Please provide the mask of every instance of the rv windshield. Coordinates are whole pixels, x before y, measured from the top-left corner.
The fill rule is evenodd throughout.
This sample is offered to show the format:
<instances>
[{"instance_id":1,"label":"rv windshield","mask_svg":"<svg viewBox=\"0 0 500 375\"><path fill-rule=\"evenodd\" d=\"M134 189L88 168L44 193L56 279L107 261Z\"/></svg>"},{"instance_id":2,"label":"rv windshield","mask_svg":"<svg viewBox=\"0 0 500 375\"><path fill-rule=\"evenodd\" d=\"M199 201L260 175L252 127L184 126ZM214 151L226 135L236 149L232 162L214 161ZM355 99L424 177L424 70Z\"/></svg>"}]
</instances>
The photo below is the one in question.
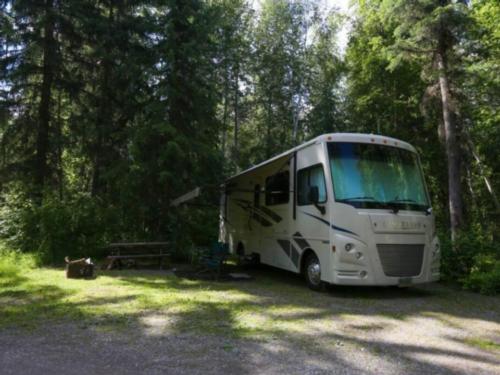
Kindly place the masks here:
<instances>
[{"instance_id":1,"label":"rv windshield","mask_svg":"<svg viewBox=\"0 0 500 375\"><path fill-rule=\"evenodd\" d=\"M399 148L374 144L339 142L330 142L328 147L335 197L335 201L362 208L384 208L408 210L426 210L429 205L417 155L410 151Z\"/></svg>"}]
</instances>

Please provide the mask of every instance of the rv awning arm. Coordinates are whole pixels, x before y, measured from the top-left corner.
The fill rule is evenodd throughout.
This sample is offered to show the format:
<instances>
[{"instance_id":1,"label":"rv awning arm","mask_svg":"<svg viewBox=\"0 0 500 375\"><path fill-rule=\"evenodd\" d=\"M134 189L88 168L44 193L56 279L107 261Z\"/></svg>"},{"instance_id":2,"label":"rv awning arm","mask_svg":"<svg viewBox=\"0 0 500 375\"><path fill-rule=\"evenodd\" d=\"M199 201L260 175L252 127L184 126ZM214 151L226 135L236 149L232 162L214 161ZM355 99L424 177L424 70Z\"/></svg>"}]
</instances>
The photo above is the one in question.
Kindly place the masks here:
<instances>
[{"instance_id":1,"label":"rv awning arm","mask_svg":"<svg viewBox=\"0 0 500 375\"><path fill-rule=\"evenodd\" d=\"M170 206L176 207L183 203L184 203L193 199L199 196L201 192L201 188L200 187L196 187L196 188L189 192L185 194L184 194L177 198L171 201Z\"/></svg>"},{"instance_id":2,"label":"rv awning arm","mask_svg":"<svg viewBox=\"0 0 500 375\"><path fill-rule=\"evenodd\" d=\"M186 193L171 201L170 206L175 207L192 200L200 196L201 192L201 187L197 187L187 193ZM255 190L237 188L237 189L232 188L227 186L229 185L231 180L239 175L229 178L224 184L216 186L219 189L225 189L226 193L236 191L253 193ZM292 158L294 159L294 164L293 171L294 177L296 173L296 152L285 156L288 156L283 164L279 167L278 172L282 170L288 164L289 164ZM203 190L209 190L215 186L206 185ZM290 192L294 193L295 187ZM296 184L295 177L294 178L294 185ZM294 207L295 210L295 204Z\"/></svg>"}]
</instances>

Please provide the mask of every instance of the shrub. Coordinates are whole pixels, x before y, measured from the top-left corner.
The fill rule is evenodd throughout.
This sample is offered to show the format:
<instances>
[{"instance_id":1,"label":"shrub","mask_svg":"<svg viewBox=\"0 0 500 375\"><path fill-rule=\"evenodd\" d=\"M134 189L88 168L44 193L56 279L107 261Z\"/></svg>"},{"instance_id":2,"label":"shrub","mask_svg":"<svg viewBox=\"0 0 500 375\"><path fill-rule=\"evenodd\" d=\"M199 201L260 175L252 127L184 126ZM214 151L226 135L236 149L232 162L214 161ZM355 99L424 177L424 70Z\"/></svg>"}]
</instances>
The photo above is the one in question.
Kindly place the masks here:
<instances>
[{"instance_id":1,"label":"shrub","mask_svg":"<svg viewBox=\"0 0 500 375\"><path fill-rule=\"evenodd\" d=\"M492 254L479 254L474 259L474 264L469 275L466 276L462 281L465 288L470 290L477 291L484 294L494 295L500 293L500 260Z\"/></svg>"},{"instance_id":2,"label":"shrub","mask_svg":"<svg viewBox=\"0 0 500 375\"><path fill-rule=\"evenodd\" d=\"M16 276L22 270L30 269L35 267L39 261L34 255L22 254L24 253L7 248L4 244L0 244L0 278L8 278Z\"/></svg>"},{"instance_id":3,"label":"shrub","mask_svg":"<svg viewBox=\"0 0 500 375\"><path fill-rule=\"evenodd\" d=\"M108 234L114 231L113 225L119 221L113 216L113 211L100 207L96 199L85 195L81 195L71 199L60 201L56 199L46 199L42 205L38 206L26 200L19 200L19 196L5 201L0 211L0 217L1 225L0 236L5 239L10 246L23 252L34 252L42 264L55 264L62 263L65 255L74 258L99 255L99 248L106 242Z\"/></svg>"},{"instance_id":4,"label":"shrub","mask_svg":"<svg viewBox=\"0 0 500 375\"><path fill-rule=\"evenodd\" d=\"M458 281L466 289L492 295L500 293L500 256L498 247L495 245L492 239L486 236L479 231L470 230L462 232L456 242L452 245L448 234L442 234L441 239L442 258L441 267L442 275L445 280L449 280Z\"/></svg>"},{"instance_id":5,"label":"shrub","mask_svg":"<svg viewBox=\"0 0 500 375\"><path fill-rule=\"evenodd\" d=\"M481 233L470 230L461 233L454 244L450 241L449 233L441 233L440 238L442 252L441 265L441 272L444 279L458 281L462 280L470 274L477 261L477 257L484 254L494 256L498 253L497 249L494 245L492 240Z\"/></svg>"},{"instance_id":6,"label":"shrub","mask_svg":"<svg viewBox=\"0 0 500 375\"><path fill-rule=\"evenodd\" d=\"M145 225L144 217L133 203L126 209L109 205L105 206L99 198L81 193L75 193L62 200L57 197L48 195L41 205L36 205L19 190L11 189L11 191L0 196L0 240L4 240L11 248L17 249L24 253L35 253L42 264L61 264L67 255L74 259L87 256L98 257L106 255L100 248L108 242L116 242L122 240L135 241L168 240L174 249L173 261L186 261L192 258L190 249L199 245L208 245L217 239L217 209L179 207L172 211L163 219Z\"/></svg>"}]
</instances>

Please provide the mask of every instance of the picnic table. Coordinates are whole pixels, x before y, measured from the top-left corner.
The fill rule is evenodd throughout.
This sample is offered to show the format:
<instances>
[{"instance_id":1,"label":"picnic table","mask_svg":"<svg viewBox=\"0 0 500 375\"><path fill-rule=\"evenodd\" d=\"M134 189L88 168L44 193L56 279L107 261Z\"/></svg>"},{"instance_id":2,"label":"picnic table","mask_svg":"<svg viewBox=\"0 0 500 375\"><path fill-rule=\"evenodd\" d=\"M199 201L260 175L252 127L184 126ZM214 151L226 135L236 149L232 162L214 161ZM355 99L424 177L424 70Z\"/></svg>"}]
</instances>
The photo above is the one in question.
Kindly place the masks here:
<instances>
[{"instance_id":1,"label":"picnic table","mask_svg":"<svg viewBox=\"0 0 500 375\"><path fill-rule=\"evenodd\" d=\"M119 270L123 268L123 262L127 260L133 261L135 265L137 265L137 261L143 259L157 259L159 264L159 268L163 269L163 259L170 257L171 253L169 248L170 244L169 242L121 242L117 243L111 243L105 247L111 253L107 257L108 262L106 267L109 271L117 266Z\"/></svg>"}]
</instances>

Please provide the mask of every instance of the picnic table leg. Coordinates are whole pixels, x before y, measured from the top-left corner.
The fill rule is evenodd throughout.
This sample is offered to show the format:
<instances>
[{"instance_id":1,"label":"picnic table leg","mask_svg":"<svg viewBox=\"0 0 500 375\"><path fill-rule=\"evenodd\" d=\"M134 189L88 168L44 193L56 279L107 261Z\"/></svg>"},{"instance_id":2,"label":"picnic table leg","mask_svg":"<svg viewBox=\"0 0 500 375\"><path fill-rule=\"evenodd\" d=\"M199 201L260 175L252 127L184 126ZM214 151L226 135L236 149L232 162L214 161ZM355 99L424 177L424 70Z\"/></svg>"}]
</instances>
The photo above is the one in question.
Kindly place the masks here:
<instances>
[{"instance_id":1,"label":"picnic table leg","mask_svg":"<svg viewBox=\"0 0 500 375\"><path fill-rule=\"evenodd\" d=\"M113 268L115 259L111 259L107 266L107 270L112 270Z\"/></svg>"},{"instance_id":2,"label":"picnic table leg","mask_svg":"<svg viewBox=\"0 0 500 375\"><path fill-rule=\"evenodd\" d=\"M221 260L219 265L218 274L218 280L219 280L222 274L224 262L225 261Z\"/></svg>"}]
</instances>

